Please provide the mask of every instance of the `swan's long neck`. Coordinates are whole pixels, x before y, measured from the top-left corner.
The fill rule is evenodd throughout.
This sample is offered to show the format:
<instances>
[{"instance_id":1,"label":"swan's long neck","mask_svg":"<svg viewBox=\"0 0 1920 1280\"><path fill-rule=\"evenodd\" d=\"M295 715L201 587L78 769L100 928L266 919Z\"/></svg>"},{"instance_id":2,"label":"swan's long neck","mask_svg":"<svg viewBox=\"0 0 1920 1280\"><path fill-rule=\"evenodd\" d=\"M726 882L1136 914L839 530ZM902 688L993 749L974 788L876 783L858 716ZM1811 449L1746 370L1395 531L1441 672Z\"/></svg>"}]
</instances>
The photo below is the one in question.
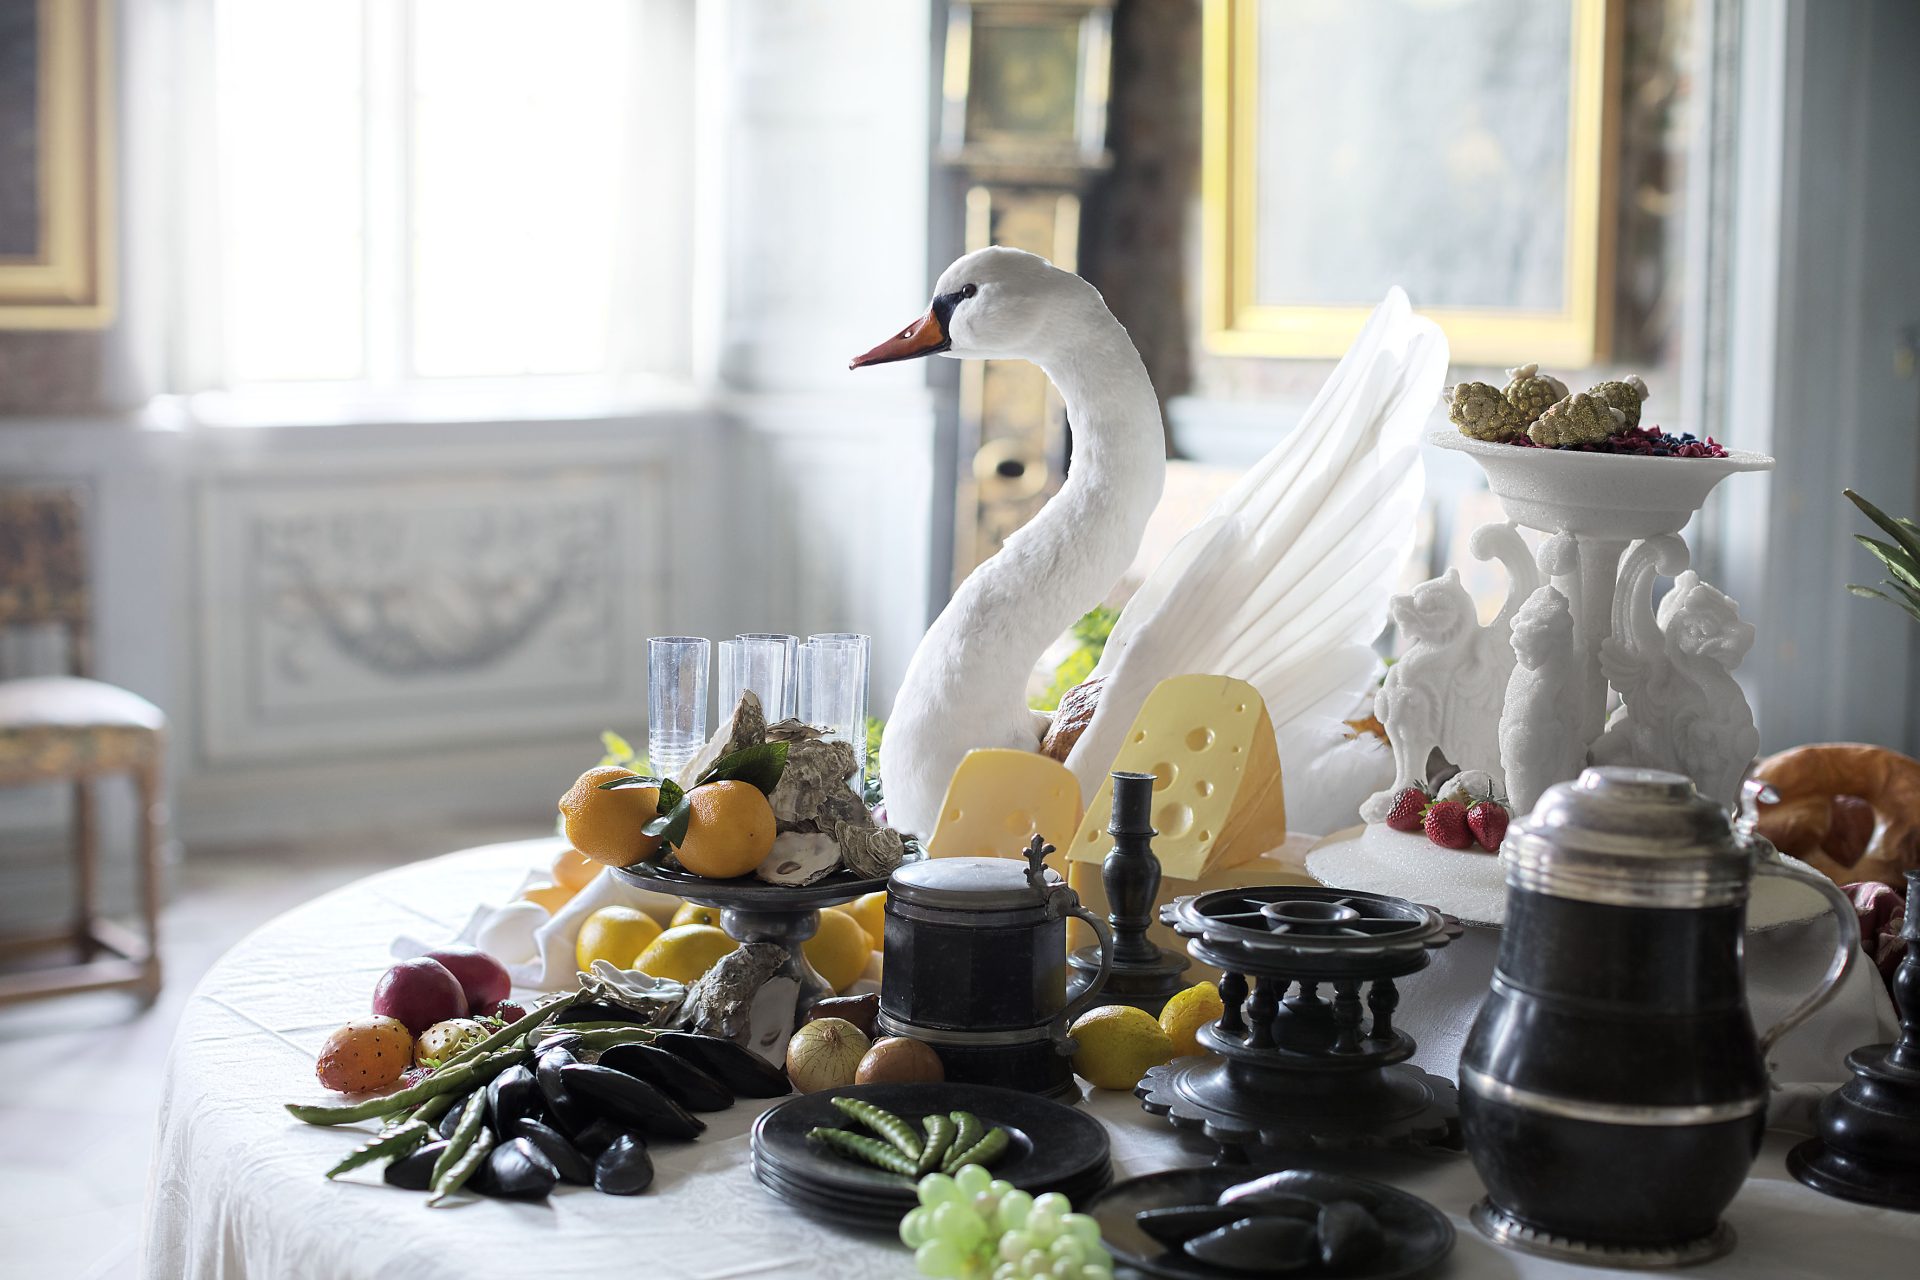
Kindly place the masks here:
<instances>
[{"instance_id":1,"label":"swan's long neck","mask_svg":"<svg viewBox=\"0 0 1920 1280\"><path fill-rule=\"evenodd\" d=\"M916 657L936 653L947 671L910 670L907 680L936 682L942 695L931 701L993 709L1011 725L1033 726L1024 699L1028 675L1049 644L1089 609L1102 601L1131 563L1165 480L1164 436L1157 399L1145 369L1126 331L1100 306L1097 313L1073 317L1073 338L1035 360L1062 394L1074 435L1069 476L1060 491L994 556L971 573L937 621Z\"/></svg>"}]
</instances>

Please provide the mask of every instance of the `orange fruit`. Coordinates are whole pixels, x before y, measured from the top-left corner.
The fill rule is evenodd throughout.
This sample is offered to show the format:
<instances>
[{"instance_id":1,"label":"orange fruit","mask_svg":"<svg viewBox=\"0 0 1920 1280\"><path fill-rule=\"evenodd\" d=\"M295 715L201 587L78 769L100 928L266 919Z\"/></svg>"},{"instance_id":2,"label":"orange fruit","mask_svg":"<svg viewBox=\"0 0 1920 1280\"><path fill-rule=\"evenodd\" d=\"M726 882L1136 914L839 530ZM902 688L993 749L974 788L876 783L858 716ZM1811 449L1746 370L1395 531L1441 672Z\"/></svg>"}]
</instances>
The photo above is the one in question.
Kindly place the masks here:
<instances>
[{"instance_id":1,"label":"orange fruit","mask_svg":"<svg viewBox=\"0 0 1920 1280\"><path fill-rule=\"evenodd\" d=\"M553 883L575 892L586 887L602 870L602 864L581 854L577 850L567 849L557 854L550 868L550 878Z\"/></svg>"},{"instance_id":2,"label":"orange fruit","mask_svg":"<svg viewBox=\"0 0 1920 1280\"><path fill-rule=\"evenodd\" d=\"M636 776L633 771L616 766L598 766L583 773L559 801L564 836L578 853L599 863L619 867L631 865L656 852L661 840L643 835L642 828L656 817L659 802L658 787L638 786L609 791L599 789L602 784L619 778Z\"/></svg>"},{"instance_id":3,"label":"orange fruit","mask_svg":"<svg viewBox=\"0 0 1920 1280\"><path fill-rule=\"evenodd\" d=\"M571 899L577 891L565 886L547 882L541 882L529 886L521 894L522 899L538 904L551 915L557 914Z\"/></svg>"},{"instance_id":4,"label":"orange fruit","mask_svg":"<svg viewBox=\"0 0 1920 1280\"><path fill-rule=\"evenodd\" d=\"M735 779L702 784L686 794L691 810L686 834L675 854L689 872L708 878L727 879L751 873L771 852L776 833L775 815L765 795L749 783Z\"/></svg>"}]
</instances>

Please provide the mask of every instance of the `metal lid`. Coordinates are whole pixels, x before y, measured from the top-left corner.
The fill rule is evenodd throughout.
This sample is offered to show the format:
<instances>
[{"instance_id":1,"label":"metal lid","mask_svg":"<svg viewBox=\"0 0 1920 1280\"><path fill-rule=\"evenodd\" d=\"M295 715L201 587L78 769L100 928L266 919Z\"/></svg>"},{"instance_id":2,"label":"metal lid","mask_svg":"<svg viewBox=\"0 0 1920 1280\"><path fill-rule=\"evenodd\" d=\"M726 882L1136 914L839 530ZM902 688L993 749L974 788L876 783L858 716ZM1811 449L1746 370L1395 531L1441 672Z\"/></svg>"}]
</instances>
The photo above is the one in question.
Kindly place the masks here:
<instances>
[{"instance_id":1,"label":"metal lid","mask_svg":"<svg viewBox=\"0 0 1920 1280\"><path fill-rule=\"evenodd\" d=\"M1686 776L1656 770L1608 766L1586 769L1577 780L1550 788L1528 816L1509 830L1501 850L1509 886L1555 896L1612 905L1667 908L1727 905L1745 901L1752 876L1753 848L1737 837L1725 811L1699 793Z\"/></svg>"},{"instance_id":2,"label":"metal lid","mask_svg":"<svg viewBox=\"0 0 1920 1280\"><path fill-rule=\"evenodd\" d=\"M888 892L901 901L923 906L965 910L1001 910L1043 906L1044 898L1028 880L1028 863L1020 859L988 857L960 857L952 858L930 858L902 866L893 873ZM1043 870L1049 888L1063 884L1061 877L1050 869Z\"/></svg>"}]
</instances>

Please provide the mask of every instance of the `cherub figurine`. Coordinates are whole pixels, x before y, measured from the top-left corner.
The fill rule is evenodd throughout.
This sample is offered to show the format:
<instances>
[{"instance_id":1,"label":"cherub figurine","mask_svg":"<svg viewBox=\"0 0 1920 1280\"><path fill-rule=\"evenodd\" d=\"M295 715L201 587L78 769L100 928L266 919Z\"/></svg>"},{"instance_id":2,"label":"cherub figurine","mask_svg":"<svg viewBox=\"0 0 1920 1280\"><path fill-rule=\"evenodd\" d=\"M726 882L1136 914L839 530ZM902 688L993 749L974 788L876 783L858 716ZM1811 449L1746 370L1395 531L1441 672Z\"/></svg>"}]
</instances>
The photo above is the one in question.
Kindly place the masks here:
<instances>
[{"instance_id":1,"label":"cherub figurine","mask_svg":"<svg viewBox=\"0 0 1920 1280\"><path fill-rule=\"evenodd\" d=\"M1673 770L1691 777L1701 793L1731 810L1739 802L1740 784L1760 744L1751 709L1732 674L1753 644L1755 628L1739 618L1737 604L1690 570L1679 573L1655 618L1649 599L1655 569L1670 570L1686 563L1685 547L1676 534L1642 541L1624 560L1615 605L1615 631L1601 646L1601 668L1624 704L1592 749L1595 761Z\"/></svg>"},{"instance_id":2,"label":"cherub figurine","mask_svg":"<svg viewBox=\"0 0 1920 1280\"><path fill-rule=\"evenodd\" d=\"M1586 746L1580 731L1583 697L1570 602L1564 594L1550 584L1535 590L1514 618L1510 642L1517 661L1508 680L1498 731L1500 753L1506 764L1506 784L1513 813L1527 814L1547 787L1577 777L1586 762Z\"/></svg>"}]
</instances>

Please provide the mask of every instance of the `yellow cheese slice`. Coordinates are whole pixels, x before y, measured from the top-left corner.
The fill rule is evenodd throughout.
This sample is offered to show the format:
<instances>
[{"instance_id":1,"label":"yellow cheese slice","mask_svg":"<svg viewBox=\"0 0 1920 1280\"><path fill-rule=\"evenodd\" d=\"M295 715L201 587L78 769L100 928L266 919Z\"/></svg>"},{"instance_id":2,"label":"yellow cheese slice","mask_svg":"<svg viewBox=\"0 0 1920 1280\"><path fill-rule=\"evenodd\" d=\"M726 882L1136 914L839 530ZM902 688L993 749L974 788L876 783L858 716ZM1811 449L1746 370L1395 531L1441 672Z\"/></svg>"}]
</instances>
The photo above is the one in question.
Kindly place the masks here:
<instances>
[{"instance_id":1,"label":"yellow cheese slice","mask_svg":"<svg viewBox=\"0 0 1920 1280\"><path fill-rule=\"evenodd\" d=\"M1273 728L1262 698L1249 683L1220 675L1181 675L1162 680L1146 698L1110 770L1150 773L1156 776L1152 821L1157 833L1152 846L1167 877L1188 880L1259 857L1286 841L1286 825L1280 762ZM1100 862L1110 848L1111 778L1104 779L1075 835L1070 856L1074 862Z\"/></svg>"},{"instance_id":2,"label":"yellow cheese slice","mask_svg":"<svg viewBox=\"0 0 1920 1280\"><path fill-rule=\"evenodd\" d=\"M1071 840L1081 818L1080 786L1075 775L1062 763L1037 753L1012 749L976 749L965 756L951 777L936 829L926 846L931 857L1020 856L1035 833L1058 846Z\"/></svg>"}]
</instances>

